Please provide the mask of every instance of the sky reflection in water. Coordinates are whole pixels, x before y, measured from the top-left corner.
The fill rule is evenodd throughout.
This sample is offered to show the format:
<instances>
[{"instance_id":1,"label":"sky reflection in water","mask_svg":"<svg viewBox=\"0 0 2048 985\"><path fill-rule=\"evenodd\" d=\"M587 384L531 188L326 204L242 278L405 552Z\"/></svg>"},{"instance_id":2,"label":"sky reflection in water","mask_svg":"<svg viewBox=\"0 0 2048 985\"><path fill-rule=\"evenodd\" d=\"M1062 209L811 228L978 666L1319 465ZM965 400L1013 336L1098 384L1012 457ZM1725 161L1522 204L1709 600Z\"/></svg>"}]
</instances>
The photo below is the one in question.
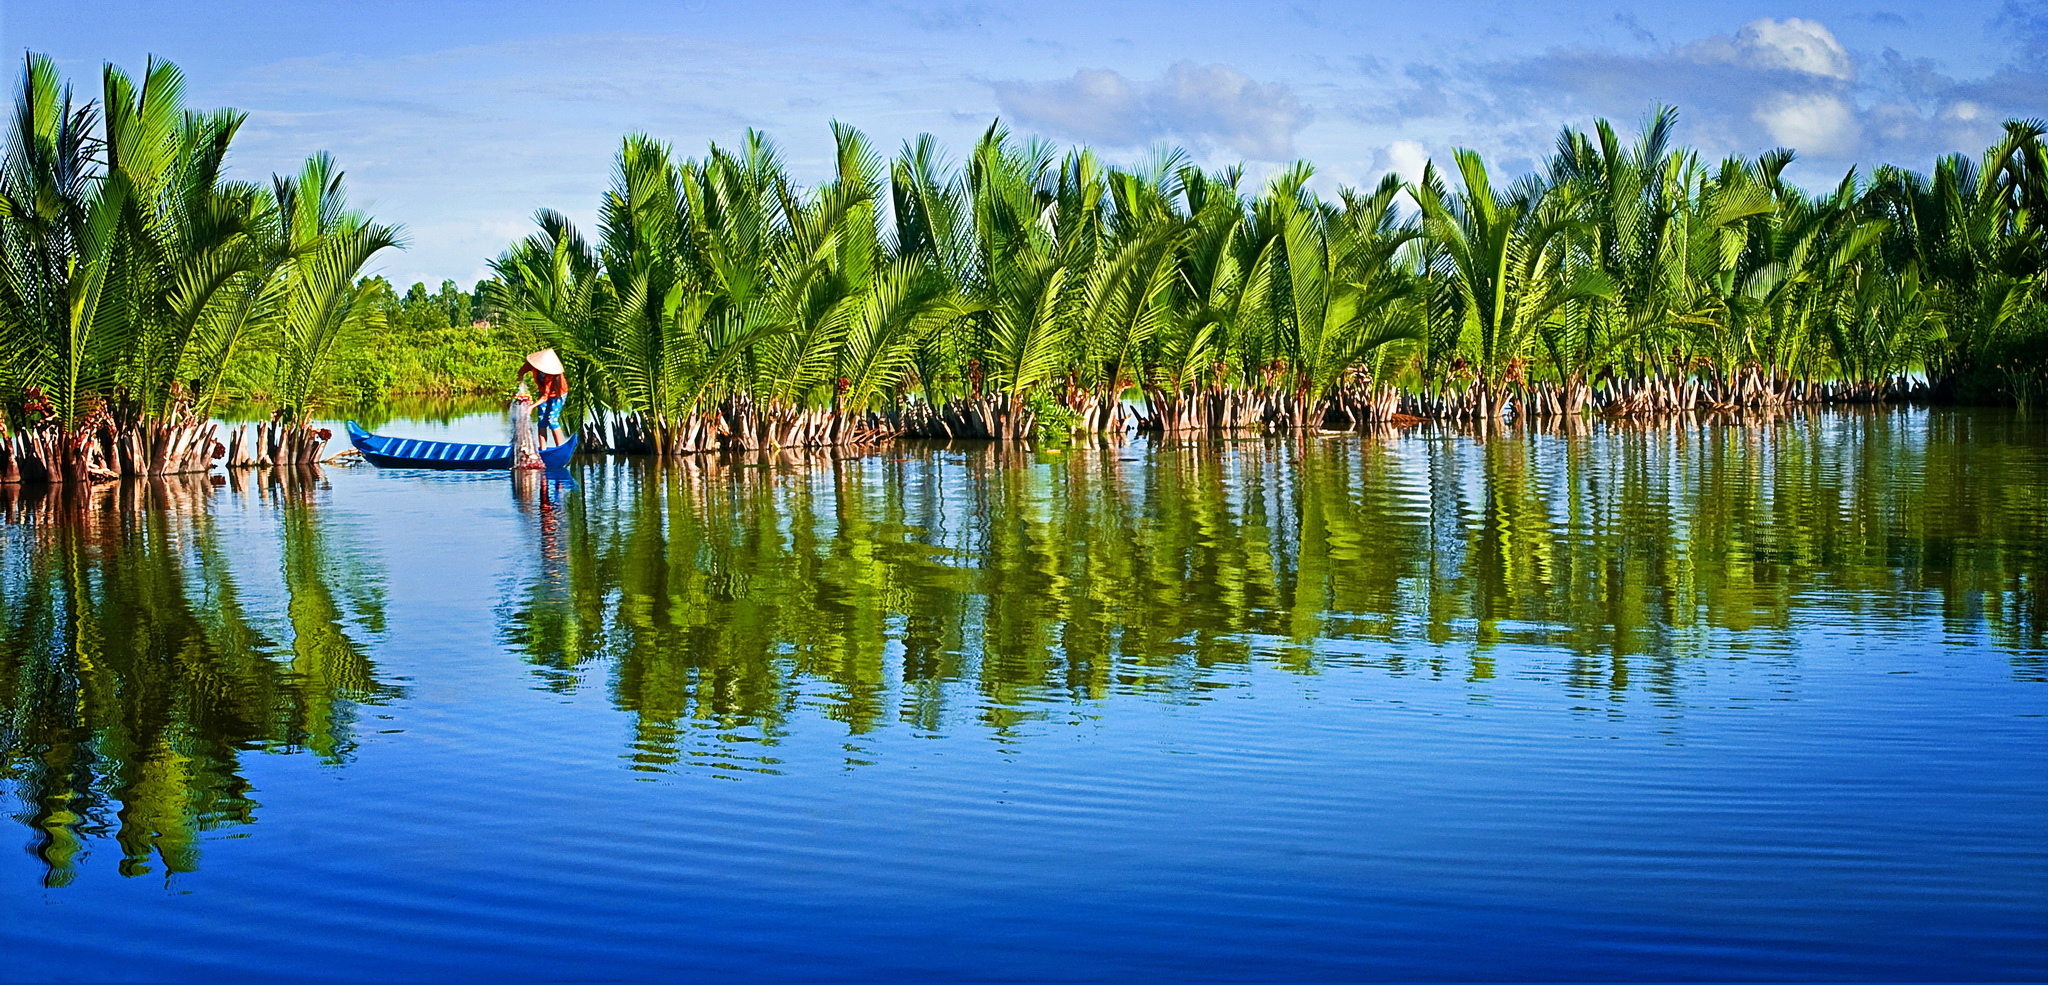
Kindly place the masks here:
<instances>
[{"instance_id":1,"label":"sky reflection in water","mask_svg":"<svg viewBox=\"0 0 2048 985\"><path fill-rule=\"evenodd\" d=\"M2048 427L1995 413L1881 412L1803 416L1759 426L1593 426L1580 432L1404 435L1031 451L908 446L852 457L595 463L565 481L360 470L98 489L84 498L0 489L0 741L27 852L0 863L8 978L144 967L161 974L625 976L720 969L779 977L1196 975L1210 977L2022 975L2048 967L2042 579L2048 564ZM250 933L277 906L294 912L290 927ZM490 435L490 417L432 426Z\"/></svg>"}]
</instances>

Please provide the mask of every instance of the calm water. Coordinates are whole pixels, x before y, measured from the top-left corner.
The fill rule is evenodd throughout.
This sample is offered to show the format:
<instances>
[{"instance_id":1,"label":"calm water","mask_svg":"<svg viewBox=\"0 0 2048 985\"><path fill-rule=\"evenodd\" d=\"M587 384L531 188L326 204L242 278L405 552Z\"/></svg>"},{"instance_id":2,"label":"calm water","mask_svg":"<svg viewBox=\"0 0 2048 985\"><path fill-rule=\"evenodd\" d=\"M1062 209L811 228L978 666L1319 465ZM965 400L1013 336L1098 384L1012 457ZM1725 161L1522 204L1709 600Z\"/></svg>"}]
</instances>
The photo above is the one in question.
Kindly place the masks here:
<instances>
[{"instance_id":1,"label":"calm water","mask_svg":"<svg viewBox=\"0 0 2048 985\"><path fill-rule=\"evenodd\" d=\"M582 465L571 482L346 468L237 483L102 487L80 500L0 489L0 741L18 851L0 852L0 977L17 980L136 978L1417 978L2037 978L2048 976L2048 427L1997 413L1822 414L1753 427L1593 427L1582 433L1358 437L1027 452L928 447L841 458ZM391 424L393 432L488 440L501 426L489 416Z\"/></svg>"}]
</instances>

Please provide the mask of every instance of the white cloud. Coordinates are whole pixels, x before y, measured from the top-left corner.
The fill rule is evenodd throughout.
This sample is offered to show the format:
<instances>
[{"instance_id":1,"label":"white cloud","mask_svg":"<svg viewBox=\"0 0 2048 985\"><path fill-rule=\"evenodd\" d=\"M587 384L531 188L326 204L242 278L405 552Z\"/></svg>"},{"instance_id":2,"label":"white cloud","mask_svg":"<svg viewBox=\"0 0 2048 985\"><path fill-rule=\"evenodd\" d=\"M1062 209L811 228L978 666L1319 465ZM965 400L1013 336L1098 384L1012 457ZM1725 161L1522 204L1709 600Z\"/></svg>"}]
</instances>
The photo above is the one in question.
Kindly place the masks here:
<instances>
[{"instance_id":1,"label":"white cloud","mask_svg":"<svg viewBox=\"0 0 2048 985\"><path fill-rule=\"evenodd\" d=\"M1999 119L2036 113L2048 88L2048 73L2030 74L2009 66L1976 80L1960 81L1942 74L1936 62L1887 50L1875 56L1853 54L1818 20L1765 18L1750 21L1733 31L1642 52L1595 46L1561 47L1536 56L1477 65L1482 87L1453 92L1464 119L1489 135L1492 155L1510 149L1540 157L1550 140L1541 122L1603 117L1623 124L1656 104L1675 105L1681 113L1682 139L1708 155L1753 154L1776 144L1798 151L1794 180L1832 181L1846 165L1881 161L1922 169L1937 155L1958 151L1974 154L1996 137ZM1486 143L1455 135L1450 140Z\"/></svg>"},{"instance_id":2,"label":"white cloud","mask_svg":"<svg viewBox=\"0 0 2048 985\"><path fill-rule=\"evenodd\" d=\"M1817 80L1853 81L1857 70L1850 54L1822 22L1793 17L1781 21L1765 17L1746 23L1733 35L1716 35L1678 47L1673 54L1684 60L1703 65L1726 65L1766 73L1794 73Z\"/></svg>"},{"instance_id":3,"label":"white cloud","mask_svg":"<svg viewBox=\"0 0 2048 985\"><path fill-rule=\"evenodd\" d=\"M1757 68L1790 70L1817 76L1847 81L1854 79L1855 69L1849 54L1824 24L1795 17L1779 21L1768 18L1758 19L1743 26L1732 39L1731 48L1741 56L1741 63Z\"/></svg>"},{"instance_id":4,"label":"white cloud","mask_svg":"<svg viewBox=\"0 0 2048 985\"><path fill-rule=\"evenodd\" d=\"M1934 60L1845 47L1826 23L1794 16L1723 22L1713 35L1530 49L1508 39L1451 48L1317 29L1318 38L1278 52L1250 28L1241 47L1198 47L1165 40L1046 43L1051 26L939 38L913 24L872 37L810 27L766 36L701 29L579 35L524 35L452 49L374 56L319 55L194 76L194 104L242 106L253 114L234 152L237 178L291 169L313 148L338 153L356 202L407 226L414 247L386 261L400 280L471 279L545 205L566 210L588 227L621 133L644 129L697 156L711 139L729 146L751 125L771 132L802 182L817 181L831 166L828 118L863 126L886 153L904 138L929 130L957 154L999 113L1013 126L1091 143L1111 154L1166 139L1189 147L1206 166L1247 158L1252 186L1297 153L1316 161L1324 188L1392 173L1417 178L1431 148L1476 147L1503 171L1533 166L1550 150L1558 127L1605 116L1627 131L1654 103L1681 109L1681 139L1710 157L1790 144L1801 153L1794 180L1833 181L1850 162L1888 161L1923 169L1936 153L1982 150L2004 117L2038 115L2048 97L2048 6L2030 0L2032 14L2000 23L2016 41L1950 78ZM976 20L1030 15L993 4L916 18L926 28L977 32ZM1364 74L1314 68L1330 51L1376 51L1390 62Z\"/></svg>"},{"instance_id":5,"label":"white cloud","mask_svg":"<svg viewBox=\"0 0 2048 985\"><path fill-rule=\"evenodd\" d=\"M411 247L382 257L380 268L396 281L474 280L511 240L530 231L532 211L543 206L564 210L592 236L596 208L622 135L638 129L673 143L677 156L702 156L711 140L730 148L750 126L770 132L800 182L815 182L831 168L831 118L862 126L884 152L919 131L932 130L951 147L966 146L992 116L986 89L964 65L946 64L911 47L850 51L830 39L800 38L770 46L713 41L677 35L612 33L534 38L382 58L327 56L297 58L256 66L191 97L194 105L235 105L252 114L234 150L235 177L260 179L271 172L292 170L312 149L331 149L347 171L352 201L384 221L404 223ZM882 73L875 64L905 67Z\"/></svg>"},{"instance_id":6,"label":"white cloud","mask_svg":"<svg viewBox=\"0 0 2048 985\"><path fill-rule=\"evenodd\" d=\"M1412 184L1420 181L1425 167L1431 158L1427 150L1421 143L1408 140L1396 140L1376 153L1375 165L1382 173L1391 172L1398 174L1402 179Z\"/></svg>"},{"instance_id":7,"label":"white cloud","mask_svg":"<svg viewBox=\"0 0 2048 985\"><path fill-rule=\"evenodd\" d=\"M1048 125L1072 137L1127 146L1143 142L1157 135L1138 87L1118 73L1105 69L1078 70L1071 79L1038 83L996 83L997 100L1006 114L1022 122Z\"/></svg>"},{"instance_id":8,"label":"white cloud","mask_svg":"<svg viewBox=\"0 0 2048 985\"><path fill-rule=\"evenodd\" d=\"M1157 82L1139 83L1108 69L1080 69L1071 78L1041 82L1007 81L992 84L1002 113L1027 126L1041 127L1070 138L1116 147L1135 147L1160 138L1178 139L1200 147L1223 146L1254 159L1275 160L1293 156L1293 138L1311 116L1291 87L1280 83L1260 83L1228 65L1173 64Z\"/></svg>"},{"instance_id":9,"label":"white cloud","mask_svg":"<svg viewBox=\"0 0 2048 985\"><path fill-rule=\"evenodd\" d=\"M1854 152L1861 141L1861 126L1854 108L1840 96L1822 93L1781 93L1762 101L1753 116L1778 143L1802 151L1823 156L1844 155Z\"/></svg>"},{"instance_id":10,"label":"white cloud","mask_svg":"<svg viewBox=\"0 0 2048 985\"><path fill-rule=\"evenodd\" d=\"M1308 113L1290 87L1280 83L1261 84L1227 65L1199 66L1183 62L1172 67L1154 92L1153 109L1169 132L1200 140L1208 139L1231 146L1253 157L1273 160L1292 155L1293 134L1307 123Z\"/></svg>"}]
</instances>

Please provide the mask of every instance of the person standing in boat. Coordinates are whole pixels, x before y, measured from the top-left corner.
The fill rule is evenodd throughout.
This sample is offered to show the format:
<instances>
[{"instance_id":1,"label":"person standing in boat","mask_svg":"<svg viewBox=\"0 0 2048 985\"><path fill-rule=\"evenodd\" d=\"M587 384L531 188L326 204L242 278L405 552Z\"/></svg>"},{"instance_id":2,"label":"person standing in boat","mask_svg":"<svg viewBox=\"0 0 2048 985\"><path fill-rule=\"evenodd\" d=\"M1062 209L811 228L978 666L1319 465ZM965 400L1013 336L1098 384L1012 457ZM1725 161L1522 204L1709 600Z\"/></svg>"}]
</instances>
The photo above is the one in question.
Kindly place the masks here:
<instances>
[{"instance_id":1,"label":"person standing in boat","mask_svg":"<svg viewBox=\"0 0 2048 985\"><path fill-rule=\"evenodd\" d=\"M527 356L518 373L520 381L529 373L533 376L537 402L534 411L536 425L543 437L549 438L551 444L559 444L567 439L560 422L561 409L568 391L563 365L554 349L548 348Z\"/></svg>"}]
</instances>

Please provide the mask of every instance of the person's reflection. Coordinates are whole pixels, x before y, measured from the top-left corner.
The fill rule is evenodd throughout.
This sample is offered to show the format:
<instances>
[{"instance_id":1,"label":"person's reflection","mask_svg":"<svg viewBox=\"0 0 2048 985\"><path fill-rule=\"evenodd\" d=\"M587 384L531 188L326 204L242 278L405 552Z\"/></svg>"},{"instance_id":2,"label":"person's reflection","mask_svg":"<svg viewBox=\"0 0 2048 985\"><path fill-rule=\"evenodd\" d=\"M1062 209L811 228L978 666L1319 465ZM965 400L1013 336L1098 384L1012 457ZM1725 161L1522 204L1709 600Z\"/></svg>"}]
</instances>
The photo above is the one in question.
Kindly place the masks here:
<instances>
[{"instance_id":1,"label":"person's reflection","mask_svg":"<svg viewBox=\"0 0 2048 985\"><path fill-rule=\"evenodd\" d=\"M546 583L559 589L566 587L567 550L563 542L561 501L574 489L574 483L567 473L557 470L520 469L511 471L514 496L522 511L535 516L538 521L543 577Z\"/></svg>"}]
</instances>

